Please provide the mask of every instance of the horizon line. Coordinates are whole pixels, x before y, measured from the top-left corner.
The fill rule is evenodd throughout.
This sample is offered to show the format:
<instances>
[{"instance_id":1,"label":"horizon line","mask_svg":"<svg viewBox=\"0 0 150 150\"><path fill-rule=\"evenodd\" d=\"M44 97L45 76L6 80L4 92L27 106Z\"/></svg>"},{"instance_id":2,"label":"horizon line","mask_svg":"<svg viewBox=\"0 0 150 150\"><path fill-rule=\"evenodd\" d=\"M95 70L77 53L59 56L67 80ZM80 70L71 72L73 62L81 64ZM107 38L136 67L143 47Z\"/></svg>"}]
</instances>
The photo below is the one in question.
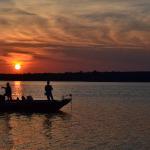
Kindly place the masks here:
<instances>
[{"instance_id":1,"label":"horizon line","mask_svg":"<svg viewBox=\"0 0 150 150\"><path fill-rule=\"evenodd\" d=\"M79 71L73 72L69 71L63 72L34 72L36 73L32 72L18 73L0 73L2 75L17 75L32 74L59 74L74 73L95 73L93 72L98 73L137 73L144 72L142 73L146 72L150 72L150 70L140 71L136 70L138 71L99 71L96 70L92 71Z\"/></svg>"}]
</instances>

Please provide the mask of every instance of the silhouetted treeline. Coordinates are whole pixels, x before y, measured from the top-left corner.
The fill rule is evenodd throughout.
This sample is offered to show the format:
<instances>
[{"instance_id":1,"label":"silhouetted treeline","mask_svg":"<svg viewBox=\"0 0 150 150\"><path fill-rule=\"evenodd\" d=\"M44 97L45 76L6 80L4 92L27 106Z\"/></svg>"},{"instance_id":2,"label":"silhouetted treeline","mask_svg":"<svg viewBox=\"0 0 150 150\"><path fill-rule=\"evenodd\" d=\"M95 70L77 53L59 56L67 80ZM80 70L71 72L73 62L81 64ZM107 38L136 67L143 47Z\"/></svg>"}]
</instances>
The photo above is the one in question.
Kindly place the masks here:
<instances>
[{"instance_id":1,"label":"silhouetted treeline","mask_svg":"<svg viewBox=\"0 0 150 150\"><path fill-rule=\"evenodd\" d=\"M150 71L144 72L100 72L95 71L91 72L79 72L73 73L69 72L63 73L41 73L29 74L31 73L23 74L0 74L0 80L7 81L16 81L14 80L23 81L44 81L48 80L53 81L81 81L100 82L150 82Z\"/></svg>"}]
</instances>

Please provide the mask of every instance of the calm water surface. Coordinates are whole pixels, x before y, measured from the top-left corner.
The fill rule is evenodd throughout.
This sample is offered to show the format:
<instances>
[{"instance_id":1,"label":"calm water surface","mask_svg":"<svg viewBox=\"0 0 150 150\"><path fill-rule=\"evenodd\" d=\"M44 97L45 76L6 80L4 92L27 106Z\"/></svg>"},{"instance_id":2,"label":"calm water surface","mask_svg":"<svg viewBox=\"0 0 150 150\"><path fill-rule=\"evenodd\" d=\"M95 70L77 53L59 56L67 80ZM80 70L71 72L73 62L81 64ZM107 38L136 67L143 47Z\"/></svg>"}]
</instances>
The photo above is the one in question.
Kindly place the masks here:
<instances>
[{"instance_id":1,"label":"calm water surface","mask_svg":"<svg viewBox=\"0 0 150 150\"><path fill-rule=\"evenodd\" d=\"M62 112L54 114L39 114L1 113L0 116L0 150L60 150L58 149L65 150L150 150L150 87L150 83L97 83L75 82L52 82L54 89L54 95L56 99L61 99L63 94L73 93L72 111L70 104L62 109ZM16 81L11 83L13 90L13 98L20 97L23 95L32 95L36 99L45 99L44 92L44 88L45 82L24 82ZM5 82L0 82L0 86L5 85ZM0 94L3 94L4 90L0 90Z\"/></svg>"}]
</instances>

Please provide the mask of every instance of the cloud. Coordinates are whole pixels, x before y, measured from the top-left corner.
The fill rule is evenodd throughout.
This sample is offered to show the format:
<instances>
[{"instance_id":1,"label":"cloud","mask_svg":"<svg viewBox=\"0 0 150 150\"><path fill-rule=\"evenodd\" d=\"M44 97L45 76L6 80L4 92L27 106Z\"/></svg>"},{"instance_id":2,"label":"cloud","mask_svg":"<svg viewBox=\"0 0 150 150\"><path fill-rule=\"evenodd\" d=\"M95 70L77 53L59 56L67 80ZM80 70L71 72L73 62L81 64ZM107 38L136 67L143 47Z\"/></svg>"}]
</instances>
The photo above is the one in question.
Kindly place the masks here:
<instances>
[{"instance_id":1,"label":"cloud","mask_svg":"<svg viewBox=\"0 0 150 150\"><path fill-rule=\"evenodd\" d=\"M131 0L122 1L118 0L107 0L109 1L101 0L79 0L74 1L72 0L65 0L61 1L57 0L53 1L43 0L36 1L16 0L0 0L0 30L1 34L0 39L0 60L8 63L7 59L12 61L18 58L25 63L28 62L33 62L40 65L57 64L56 68L62 70L76 68L73 70L82 69L94 69L117 69L128 68L132 69L137 68L149 68L149 62L148 58L150 53L149 49L150 45L150 33L149 1L147 0L142 1L138 0L135 1ZM55 69L52 65L50 66Z\"/></svg>"}]
</instances>

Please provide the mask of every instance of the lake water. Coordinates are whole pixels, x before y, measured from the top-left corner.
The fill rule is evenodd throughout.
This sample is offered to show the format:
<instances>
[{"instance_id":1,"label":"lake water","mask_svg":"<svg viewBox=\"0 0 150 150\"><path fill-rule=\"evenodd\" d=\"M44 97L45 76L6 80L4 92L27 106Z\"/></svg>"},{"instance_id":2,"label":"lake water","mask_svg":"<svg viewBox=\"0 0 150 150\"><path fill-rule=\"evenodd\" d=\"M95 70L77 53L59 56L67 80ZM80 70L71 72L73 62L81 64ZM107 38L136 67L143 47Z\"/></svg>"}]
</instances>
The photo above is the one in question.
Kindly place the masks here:
<instances>
[{"instance_id":1,"label":"lake water","mask_svg":"<svg viewBox=\"0 0 150 150\"><path fill-rule=\"evenodd\" d=\"M31 114L9 113L0 113L0 150L72 150L146 150L150 149L150 83L102 83L80 82L52 82L54 89L54 97L57 99L61 99L62 95L71 93L73 94L72 111L71 108L71 104L63 108L61 112L54 114L45 114L35 113ZM44 92L44 88L45 82L24 82L16 81L14 82L10 82L13 90L13 98L20 97L23 95L32 95L36 99L45 99ZM0 86L5 85L5 82L0 82ZM0 90L0 95L5 91Z\"/></svg>"}]
</instances>

